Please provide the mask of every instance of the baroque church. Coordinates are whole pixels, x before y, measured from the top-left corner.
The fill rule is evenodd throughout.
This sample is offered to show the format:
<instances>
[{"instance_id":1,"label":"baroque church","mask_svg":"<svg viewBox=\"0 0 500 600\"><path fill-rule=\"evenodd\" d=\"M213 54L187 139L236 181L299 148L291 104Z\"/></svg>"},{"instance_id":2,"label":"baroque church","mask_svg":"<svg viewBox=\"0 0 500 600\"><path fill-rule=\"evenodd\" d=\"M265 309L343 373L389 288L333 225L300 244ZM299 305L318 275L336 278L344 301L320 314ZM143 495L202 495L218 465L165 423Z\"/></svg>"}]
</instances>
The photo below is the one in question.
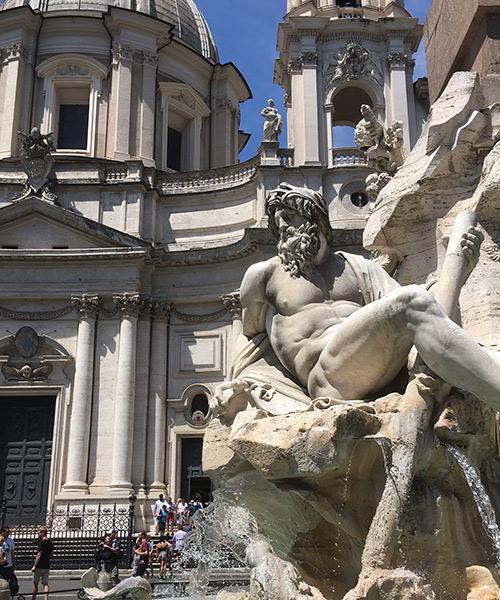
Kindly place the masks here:
<instances>
[{"instance_id":1,"label":"baroque church","mask_svg":"<svg viewBox=\"0 0 500 600\"><path fill-rule=\"evenodd\" d=\"M235 63L220 63L215 39L193 0L4 0L0 22L0 407L0 499L4 499L5 520L12 524L37 524L49 508L128 503L133 496L139 526L151 526L151 507L159 493L188 499L197 493L208 501L212 486L201 470L203 432L211 418L209 399L215 387L229 376L230 358L242 325L238 289L247 267L276 253L265 216L265 196L283 182L318 190L327 200L336 247L360 253L363 228L370 208L365 181L370 172L364 153L354 147L340 147L336 140L337 127L353 127L360 119L360 105L368 104L382 123L402 122L406 152L415 144L428 111L426 81L413 81L414 58L424 27L405 9L403 0L287 0L286 14L279 26L275 81L283 88L287 121L286 142L264 140L255 158L239 163L239 154L250 136L240 129L240 105L251 98L251 90ZM40 186L27 185L27 173L36 171Z\"/></svg>"}]
</instances>

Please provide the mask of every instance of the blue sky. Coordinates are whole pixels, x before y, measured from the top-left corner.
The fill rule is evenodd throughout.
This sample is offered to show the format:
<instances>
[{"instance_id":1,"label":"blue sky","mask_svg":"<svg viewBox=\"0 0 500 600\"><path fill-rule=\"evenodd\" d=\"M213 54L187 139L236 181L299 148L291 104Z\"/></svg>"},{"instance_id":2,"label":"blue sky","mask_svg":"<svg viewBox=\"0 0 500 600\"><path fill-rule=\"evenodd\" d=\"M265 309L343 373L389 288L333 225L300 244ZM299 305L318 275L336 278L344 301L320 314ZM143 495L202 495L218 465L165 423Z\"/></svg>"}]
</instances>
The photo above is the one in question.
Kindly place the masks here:
<instances>
[{"instance_id":1,"label":"blue sky","mask_svg":"<svg viewBox=\"0 0 500 600\"><path fill-rule=\"evenodd\" d=\"M233 62L245 76L252 91L254 99L243 104L241 128L253 135L241 156L242 161L255 155L262 136L262 119L259 114L269 98L274 98L280 110L284 111L282 100L284 91L273 83L274 60L277 56L276 43L277 24L281 21L286 11L286 0L197 0L197 4L209 23L217 44L222 62ZM423 22L432 0L406 0L406 9ZM425 58L422 46L416 56L417 62L415 73L416 78L425 75Z\"/></svg>"}]
</instances>

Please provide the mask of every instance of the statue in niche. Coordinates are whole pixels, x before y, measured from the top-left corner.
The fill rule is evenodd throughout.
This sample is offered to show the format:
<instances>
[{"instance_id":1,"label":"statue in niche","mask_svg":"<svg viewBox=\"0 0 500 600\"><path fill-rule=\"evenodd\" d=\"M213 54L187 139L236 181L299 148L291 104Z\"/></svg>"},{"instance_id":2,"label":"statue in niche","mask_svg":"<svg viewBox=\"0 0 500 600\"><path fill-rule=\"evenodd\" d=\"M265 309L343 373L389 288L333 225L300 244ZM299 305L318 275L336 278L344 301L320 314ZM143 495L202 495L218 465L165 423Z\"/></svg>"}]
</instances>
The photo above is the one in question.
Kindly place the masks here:
<instances>
[{"instance_id":1,"label":"statue in niche","mask_svg":"<svg viewBox=\"0 0 500 600\"><path fill-rule=\"evenodd\" d=\"M261 112L261 116L265 119L263 131L263 142L277 142L282 130L282 117L281 115L275 106L274 100L269 99L266 107Z\"/></svg>"},{"instance_id":2,"label":"statue in niche","mask_svg":"<svg viewBox=\"0 0 500 600\"><path fill-rule=\"evenodd\" d=\"M54 164L54 160L50 153L55 150L53 139L53 133L41 134L38 128L34 126L29 134L19 133L22 138L22 150L21 159L22 165L27 177L24 189L21 194L16 200L20 200L32 196L38 197L53 202L58 198L50 191L48 179L51 170Z\"/></svg>"},{"instance_id":3,"label":"statue in niche","mask_svg":"<svg viewBox=\"0 0 500 600\"><path fill-rule=\"evenodd\" d=\"M374 169L377 173L369 175L366 181L368 196L375 201L380 192L395 174L397 170L404 162L403 133L403 124L399 121L395 121L391 127L387 128L377 119L371 107L365 104L360 107L363 118L357 125L355 131L355 144L366 153L368 166Z\"/></svg>"},{"instance_id":4,"label":"statue in niche","mask_svg":"<svg viewBox=\"0 0 500 600\"><path fill-rule=\"evenodd\" d=\"M314 405L325 407L341 403L362 405L390 383L407 363L409 352L414 345L426 366L451 386L469 391L495 410L500 409L500 355L483 347L448 317L430 292L419 286L402 287L379 265L360 256L331 250L334 233L330 225L326 203L318 192L283 184L269 195L266 206L270 229L277 241L278 257L250 266L242 282L243 332L232 364L231 381L219 386L212 401L217 414L241 410L245 406L252 405L274 415L309 409ZM463 285L478 261L483 235L473 225L462 234L460 241L461 254L465 264L459 285Z\"/></svg>"}]
</instances>

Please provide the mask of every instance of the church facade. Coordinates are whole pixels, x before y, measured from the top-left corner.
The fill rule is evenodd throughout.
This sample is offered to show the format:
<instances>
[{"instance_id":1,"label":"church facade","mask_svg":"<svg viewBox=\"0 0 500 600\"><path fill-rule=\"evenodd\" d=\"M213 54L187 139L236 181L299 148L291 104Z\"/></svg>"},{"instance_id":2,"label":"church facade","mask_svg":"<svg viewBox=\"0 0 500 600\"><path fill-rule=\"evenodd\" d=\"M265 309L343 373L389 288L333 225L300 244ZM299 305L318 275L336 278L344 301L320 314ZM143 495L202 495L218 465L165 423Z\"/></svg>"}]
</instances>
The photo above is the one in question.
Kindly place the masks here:
<instances>
[{"instance_id":1,"label":"church facade","mask_svg":"<svg viewBox=\"0 0 500 600\"><path fill-rule=\"evenodd\" d=\"M319 190L327 201L338 247L361 253L362 230L370 207L364 184L370 170L361 151L336 145L335 128L356 125L361 104L369 104L382 122L402 121L406 150L415 143L426 115L425 82L413 83L413 58L423 30L401 2L375 1L288 0L287 15L279 26L275 80L283 87L287 112L287 145L264 140L256 157L240 164L238 157L249 136L240 130L240 104L252 97L246 81L233 63L220 64L214 37L193 0L119 1L5 0L0 25L0 391L0 498L6 500L6 520L12 524L40 522L47 507L123 503L136 496L136 518L149 527L150 507L160 492L173 497L210 496L210 483L200 470L204 428L211 419L209 398L215 386L228 377L228 365L242 323L238 289L247 266L275 253L265 214L265 195L283 182ZM26 189L26 172L39 176L50 160L46 186ZM30 148L30 130L41 143Z\"/></svg>"}]
</instances>

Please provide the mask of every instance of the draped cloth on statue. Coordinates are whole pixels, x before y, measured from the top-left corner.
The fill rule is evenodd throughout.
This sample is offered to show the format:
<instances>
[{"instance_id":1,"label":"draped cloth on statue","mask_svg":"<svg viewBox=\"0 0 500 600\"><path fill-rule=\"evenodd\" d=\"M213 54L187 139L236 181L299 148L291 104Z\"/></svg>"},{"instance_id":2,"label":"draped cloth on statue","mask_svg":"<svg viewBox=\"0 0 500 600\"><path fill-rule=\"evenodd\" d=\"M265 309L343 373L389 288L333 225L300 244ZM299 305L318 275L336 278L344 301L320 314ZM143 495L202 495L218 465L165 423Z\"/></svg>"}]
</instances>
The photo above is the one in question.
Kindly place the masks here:
<instances>
[{"instance_id":1,"label":"draped cloth on statue","mask_svg":"<svg viewBox=\"0 0 500 600\"><path fill-rule=\"evenodd\" d=\"M267 333L263 332L249 339L242 334L239 338L230 373L230 379L245 382L251 397L251 405L264 411L270 416L274 416L311 410L314 404L303 387L287 370L282 364L274 352ZM394 280L378 265L360 256L343 252L339 252L353 270L358 280L365 305L377 300L399 287L398 283Z\"/></svg>"}]
</instances>

